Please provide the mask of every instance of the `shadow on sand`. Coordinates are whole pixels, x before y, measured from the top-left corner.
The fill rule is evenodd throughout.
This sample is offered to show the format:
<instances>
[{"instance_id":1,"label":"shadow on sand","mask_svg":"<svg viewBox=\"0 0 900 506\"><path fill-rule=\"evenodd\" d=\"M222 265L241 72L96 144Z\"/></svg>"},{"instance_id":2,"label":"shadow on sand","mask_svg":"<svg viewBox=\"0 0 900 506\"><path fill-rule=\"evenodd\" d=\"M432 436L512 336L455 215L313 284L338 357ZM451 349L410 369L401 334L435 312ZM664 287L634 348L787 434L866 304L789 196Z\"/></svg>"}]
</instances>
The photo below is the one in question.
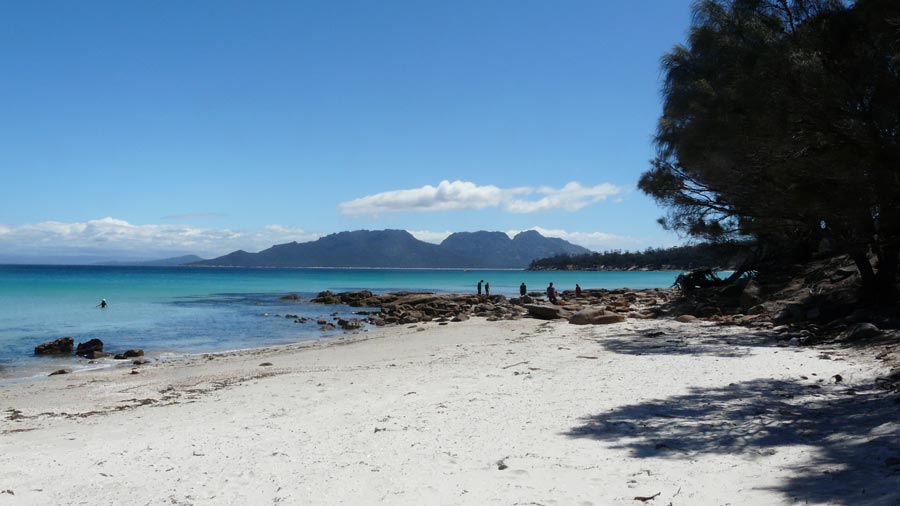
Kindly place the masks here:
<instances>
[{"instance_id":1,"label":"shadow on sand","mask_svg":"<svg viewBox=\"0 0 900 506\"><path fill-rule=\"evenodd\" d=\"M745 329L732 333L713 333L715 328L721 329L725 327L702 328L702 332L698 335L697 326L685 326L684 327L668 328L663 331L641 332L610 338L599 339L596 341L608 351L621 354L634 355L708 355L722 357L739 357L749 355L754 347L770 347L776 344L776 338L769 332L756 332Z\"/></svg>"},{"instance_id":2,"label":"shadow on sand","mask_svg":"<svg viewBox=\"0 0 900 506\"><path fill-rule=\"evenodd\" d=\"M900 458L900 403L875 385L856 390L831 380L819 383L776 380L756 380L715 388L693 388L686 394L624 406L588 417L564 435L610 442L614 448L628 449L634 458L696 459L705 454L731 454L753 459L775 458L780 448L793 445L812 447L811 458L774 489L790 500L819 504L868 505L900 505L900 465L891 460ZM683 339L668 331L665 335L599 340L610 351L629 354L683 353L739 356L748 350L735 349L733 340L739 340L742 347L772 345L773 339L755 334L735 334L724 339L704 343L704 337L684 338L684 343L666 341Z\"/></svg>"}]
</instances>

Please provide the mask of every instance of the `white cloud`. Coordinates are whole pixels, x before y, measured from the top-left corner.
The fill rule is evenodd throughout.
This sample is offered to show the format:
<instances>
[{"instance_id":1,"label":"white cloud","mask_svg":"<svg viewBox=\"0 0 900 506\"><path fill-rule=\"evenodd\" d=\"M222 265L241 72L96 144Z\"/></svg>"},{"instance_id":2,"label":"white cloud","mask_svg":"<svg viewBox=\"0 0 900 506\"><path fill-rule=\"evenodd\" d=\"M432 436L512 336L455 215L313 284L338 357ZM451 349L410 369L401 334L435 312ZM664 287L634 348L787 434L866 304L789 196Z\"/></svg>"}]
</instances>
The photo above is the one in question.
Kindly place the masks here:
<instances>
[{"instance_id":1,"label":"white cloud","mask_svg":"<svg viewBox=\"0 0 900 506\"><path fill-rule=\"evenodd\" d=\"M387 212L424 212L471 209L499 208L512 213L529 213L549 211L561 209L573 212L622 192L620 188L608 183L604 183L591 187L585 187L577 182L571 182L559 189L545 186L537 188L519 187L503 189L493 185L479 186L474 183L465 181L448 181L444 180L436 186L426 185L420 188L389 191L363 197L339 204L338 207L342 214L350 216L376 215ZM537 199L528 199L527 196L537 196Z\"/></svg>"},{"instance_id":2,"label":"white cloud","mask_svg":"<svg viewBox=\"0 0 900 506\"><path fill-rule=\"evenodd\" d=\"M111 256L122 255L135 258L160 258L166 255L192 253L208 257L221 255L239 249L257 251L279 243L313 240L321 236L301 229L272 224L257 230L237 231L226 229L203 228L179 224L160 224L135 225L123 220L107 217L82 223L68 223L52 221L16 226L0 225L0 250L21 255L101 255Z\"/></svg>"},{"instance_id":3,"label":"white cloud","mask_svg":"<svg viewBox=\"0 0 900 506\"><path fill-rule=\"evenodd\" d=\"M608 197L620 193L621 189L609 183L600 184L593 187L585 187L576 182L571 182L560 189L548 187L541 187L535 192L545 196L537 200L512 200L506 206L507 210L514 213L530 213L562 209L572 212L577 211L591 204L604 200Z\"/></svg>"}]
</instances>

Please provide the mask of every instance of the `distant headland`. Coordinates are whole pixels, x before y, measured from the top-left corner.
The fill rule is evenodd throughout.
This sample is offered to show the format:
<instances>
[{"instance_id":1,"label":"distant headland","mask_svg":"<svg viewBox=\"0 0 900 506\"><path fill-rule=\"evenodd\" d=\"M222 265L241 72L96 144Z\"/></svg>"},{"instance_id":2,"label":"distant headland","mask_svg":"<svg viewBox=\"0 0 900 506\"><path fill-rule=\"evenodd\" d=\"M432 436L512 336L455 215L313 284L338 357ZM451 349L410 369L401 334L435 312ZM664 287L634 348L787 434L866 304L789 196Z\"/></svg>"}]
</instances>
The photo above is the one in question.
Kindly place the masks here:
<instances>
[{"instance_id":1,"label":"distant headland","mask_svg":"<svg viewBox=\"0 0 900 506\"><path fill-rule=\"evenodd\" d=\"M525 268L536 259L556 256L589 254L590 250L558 238L548 238L533 230L520 233L511 238L506 233L485 231L453 233L439 244L421 241L405 230L358 230L332 234L309 242L280 244L256 253L239 250L217 258L189 263L190 266L245 267L364 267L387 268Z\"/></svg>"}]
</instances>

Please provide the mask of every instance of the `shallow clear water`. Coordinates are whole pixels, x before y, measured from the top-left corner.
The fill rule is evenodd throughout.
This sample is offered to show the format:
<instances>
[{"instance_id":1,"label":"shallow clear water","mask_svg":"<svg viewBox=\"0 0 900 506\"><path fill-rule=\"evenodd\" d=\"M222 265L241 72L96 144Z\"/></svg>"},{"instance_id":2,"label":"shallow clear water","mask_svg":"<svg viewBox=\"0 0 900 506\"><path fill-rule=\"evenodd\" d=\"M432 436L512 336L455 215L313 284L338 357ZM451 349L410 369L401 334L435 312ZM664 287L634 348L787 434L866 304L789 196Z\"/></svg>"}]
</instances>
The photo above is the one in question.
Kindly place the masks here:
<instances>
[{"instance_id":1,"label":"shallow clear water","mask_svg":"<svg viewBox=\"0 0 900 506\"><path fill-rule=\"evenodd\" d=\"M355 308L316 305L278 300L280 296L294 292L306 299L323 290L342 291L368 289L378 293L401 290L452 292L473 292L479 279L490 282L492 294L517 295L519 284L525 281L530 291L542 291L551 280L559 290L573 289L576 282L584 288L647 288L671 286L678 272L538 272L511 270L289 269L260 269L67 266L0 266L0 377L18 377L63 367L88 367L83 359L33 357L34 346L59 337L72 337L76 343L93 338L101 339L109 352L141 347L150 354L177 354L229 350L297 342L341 334L340 330L324 334L314 320L328 317L335 311L347 317ZM312 322L301 325L283 317L286 312L314 318ZM105 310L96 307L102 297L110 304Z\"/></svg>"}]
</instances>

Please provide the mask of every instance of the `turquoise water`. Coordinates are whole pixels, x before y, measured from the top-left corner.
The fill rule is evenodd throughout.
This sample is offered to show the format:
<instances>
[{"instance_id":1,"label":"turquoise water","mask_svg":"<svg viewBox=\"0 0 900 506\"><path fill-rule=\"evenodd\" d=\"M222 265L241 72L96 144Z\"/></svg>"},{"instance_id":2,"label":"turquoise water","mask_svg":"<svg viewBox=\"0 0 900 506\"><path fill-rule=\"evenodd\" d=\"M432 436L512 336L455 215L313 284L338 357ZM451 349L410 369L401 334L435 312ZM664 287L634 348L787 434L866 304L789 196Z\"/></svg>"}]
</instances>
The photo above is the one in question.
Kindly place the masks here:
<instances>
[{"instance_id":1,"label":"turquoise water","mask_svg":"<svg viewBox=\"0 0 900 506\"><path fill-rule=\"evenodd\" d=\"M0 266L0 377L18 377L66 367L89 367L83 359L33 357L33 346L60 337L72 337L76 343L99 337L109 352L139 347L154 355L196 353L291 343L342 334L338 331L322 332L314 320L320 318L330 319L333 312L349 317L355 308L315 305L277 299L284 294L295 293L307 299L322 290L343 291L368 289L377 293L402 290L450 292L473 292L480 278L490 283L492 294L517 295L519 284L525 281L530 291L542 291L551 280L559 290L573 289L576 282L584 288L647 288L671 286L677 272L539 272L507 270L286 269L247 269L71 266ZM275 315L288 313L311 317L314 321L302 325ZM96 307L102 297L108 301L109 307L102 309Z\"/></svg>"}]
</instances>

